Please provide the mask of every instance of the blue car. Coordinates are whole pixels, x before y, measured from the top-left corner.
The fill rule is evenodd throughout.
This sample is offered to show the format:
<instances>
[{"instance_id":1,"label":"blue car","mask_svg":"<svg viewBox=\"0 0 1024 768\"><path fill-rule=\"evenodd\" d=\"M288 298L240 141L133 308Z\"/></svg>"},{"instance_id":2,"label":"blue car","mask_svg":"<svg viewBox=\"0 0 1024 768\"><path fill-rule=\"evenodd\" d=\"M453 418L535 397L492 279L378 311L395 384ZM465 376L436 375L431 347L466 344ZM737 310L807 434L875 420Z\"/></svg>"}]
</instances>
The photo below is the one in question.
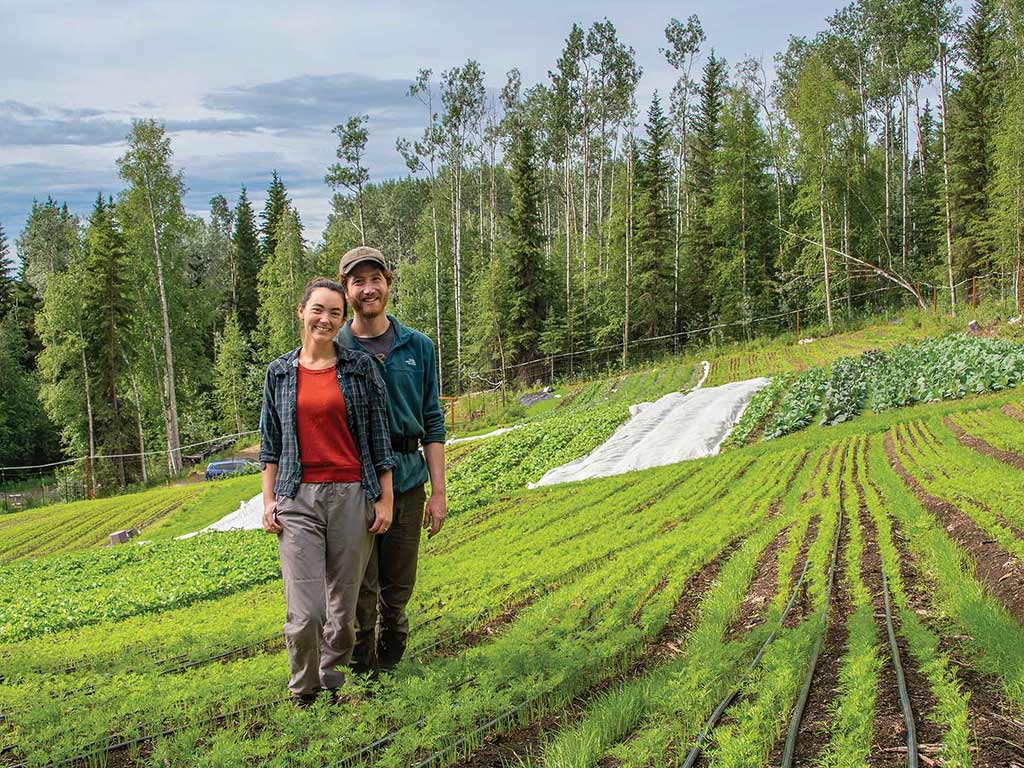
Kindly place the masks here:
<instances>
[{"instance_id":1,"label":"blue car","mask_svg":"<svg viewBox=\"0 0 1024 768\"><path fill-rule=\"evenodd\" d=\"M259 465L254 462L240 459L233 459L231 460L215 461L210 463L207 468L205 474L205 479L210 480L245 474L249 474L259 470Z\"/></svg>"}]
</instances>

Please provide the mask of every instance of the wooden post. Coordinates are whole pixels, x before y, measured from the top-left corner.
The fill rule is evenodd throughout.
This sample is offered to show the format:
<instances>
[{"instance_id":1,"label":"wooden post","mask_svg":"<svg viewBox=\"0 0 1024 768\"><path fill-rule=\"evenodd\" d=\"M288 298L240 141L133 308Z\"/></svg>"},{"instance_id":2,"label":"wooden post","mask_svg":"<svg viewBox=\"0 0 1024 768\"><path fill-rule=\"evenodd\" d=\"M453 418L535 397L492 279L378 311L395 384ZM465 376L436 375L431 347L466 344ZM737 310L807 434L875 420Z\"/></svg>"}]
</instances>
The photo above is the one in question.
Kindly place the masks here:
<instances>
[{"instance_id":1,"label":"wooden post","mask_svg":"<svg viewBox=\"0 0 1024 768\"><path fill-rule=\"evenodd\" d=\"M919 306L921 306L923 297L922 298L920 283L916 283L916 292L918 300Z\"/></svg>"},{"instance_id":2,"label":"wooden post","mask_svg":"<svg viewBox=\"0 0 1024 768\"><path fill-rule=\"evenodd\" d=\"M799 308L796 312L796 339L798 343L800 339L800 314L801 312Z\"/></svg>"},{"instance_id":3,"label":"wooden post","mask_svg":"<svg viewBox=\"0 0 1024 768\"><path fill-rule=\"evenodd\" d=\"M938 289L936 286L933 290L933 315L937 315L937 295Z\"/></svg>"},{"instance_id":4,"label":"wooden post","mask_svg":"<svg viewBox=\"0 0 1024 768\"><path fill-rule=\"evenodd\" d=\"M1017 314L1022 314L1021 305L1024 304L1024 297L1021 296L1021 289L1024 289L1024 270L1018 264L1017 271Z\"/></svg>"},{"instance_id":5,"label":"wooden post","mask_svg":"<svg viewBox=\"0 0 1024 768\"><path fill-rule=\"evenodd\" d=\"M977 291L976 276L972 276L972 310L976 313L977 299Z\"/></svg>"}]
</instances>

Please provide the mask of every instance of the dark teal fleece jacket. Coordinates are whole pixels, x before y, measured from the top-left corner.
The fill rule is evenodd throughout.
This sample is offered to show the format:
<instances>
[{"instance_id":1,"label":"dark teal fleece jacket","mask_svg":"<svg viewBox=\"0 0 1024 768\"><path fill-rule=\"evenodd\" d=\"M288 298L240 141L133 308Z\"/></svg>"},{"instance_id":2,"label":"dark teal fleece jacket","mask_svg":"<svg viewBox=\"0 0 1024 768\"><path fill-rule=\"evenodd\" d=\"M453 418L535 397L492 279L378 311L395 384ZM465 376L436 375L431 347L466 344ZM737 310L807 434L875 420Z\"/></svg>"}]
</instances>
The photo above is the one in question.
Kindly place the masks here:
<instances>
[{"instance_id":1,"label":"dark teal fleece jacket","mask_svg":"<svg viewBox=\"0 0 1024 768\"><path fill-rule=\"evenodd\" d=\"M390 352L380 368L387 388L388 396L389 426L393 437L416 437L422 445L438 442L443 443L446 435L444 419L439 402L435 355L432 342L426 335L403 325L392 316L387 315L395 330L395 339ZM425 483L428 477L425 460L421 452L395 453L397 461L393 478L395 493L402 493ZM351 333L351 320L347 320L336 339L349 349L367 351Z\"/></svg>"}]
</instances>

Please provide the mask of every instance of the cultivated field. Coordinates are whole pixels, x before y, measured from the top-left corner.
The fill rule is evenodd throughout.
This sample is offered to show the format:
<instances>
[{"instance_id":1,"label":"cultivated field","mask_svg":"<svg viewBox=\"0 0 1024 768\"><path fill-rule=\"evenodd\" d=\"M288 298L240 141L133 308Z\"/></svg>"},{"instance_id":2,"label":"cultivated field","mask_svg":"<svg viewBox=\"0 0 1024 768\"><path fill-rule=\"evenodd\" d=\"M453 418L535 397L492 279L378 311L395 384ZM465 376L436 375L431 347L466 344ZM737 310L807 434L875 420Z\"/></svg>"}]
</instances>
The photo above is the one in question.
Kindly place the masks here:
<instances>
[{"instance_id":1,"label":"cultivated field","mask_svg":"<svg viewBox=\"0 0 1024 768\"><path fill-rule=\"evenodd\" d=\"M857 415L819 428L827 397L805 406L812 425L767 441L754 438L717 457L589 482L523 491L522 486L553 465L590 451L624 419L629 400L616 397L622 386L568 402L531 425L451 452L453 514L443 534L423 546L419 586L412 606L413 646L400 668L341 703L299 711L284 701L287 663L280 631L284 610L273 539L256 531L10 562L0 570L0 721L1 765L87 764L173 766L487 766L762 766L786 764L834 766L1015 766L1024 758L1024 391L990 378L991 395L959 392L940 402L874 409L880 384L867 382ZM853 354L839 338L777 388L750 435L759 434L806 369L822 371L803 391L824 393L821 381L848 381L857 396L856 372L833 361ZM659 389L648 377L629 384L648 398ZM689 382L679 370L641 375ZM736 368L737 377L766 372Z\"/></svg>"}]
</instances>

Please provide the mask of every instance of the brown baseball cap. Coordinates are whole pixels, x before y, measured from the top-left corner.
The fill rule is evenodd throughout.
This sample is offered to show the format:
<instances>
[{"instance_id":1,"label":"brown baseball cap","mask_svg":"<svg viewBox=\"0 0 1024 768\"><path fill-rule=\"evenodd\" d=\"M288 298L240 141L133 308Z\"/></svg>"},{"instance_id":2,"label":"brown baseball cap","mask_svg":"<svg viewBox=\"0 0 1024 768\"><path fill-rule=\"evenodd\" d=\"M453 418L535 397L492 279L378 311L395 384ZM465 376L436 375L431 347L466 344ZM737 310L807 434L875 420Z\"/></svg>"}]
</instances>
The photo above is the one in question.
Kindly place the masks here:
<instances>
[{"instance_id":1,"label":"brown baseball cap","mask_svg":"<svg viewBox=\"0 0 1024 768\"><path fill-rule=\"evenodd\" d=\"M384 257L379 250L365 245L360 245L348 251L342 256L339 267L339 272L341 276L347 276L356 265L365 261L370 261L380 266L382 270L387 270L388 268Z\"/></svg>"}]
</instances>

